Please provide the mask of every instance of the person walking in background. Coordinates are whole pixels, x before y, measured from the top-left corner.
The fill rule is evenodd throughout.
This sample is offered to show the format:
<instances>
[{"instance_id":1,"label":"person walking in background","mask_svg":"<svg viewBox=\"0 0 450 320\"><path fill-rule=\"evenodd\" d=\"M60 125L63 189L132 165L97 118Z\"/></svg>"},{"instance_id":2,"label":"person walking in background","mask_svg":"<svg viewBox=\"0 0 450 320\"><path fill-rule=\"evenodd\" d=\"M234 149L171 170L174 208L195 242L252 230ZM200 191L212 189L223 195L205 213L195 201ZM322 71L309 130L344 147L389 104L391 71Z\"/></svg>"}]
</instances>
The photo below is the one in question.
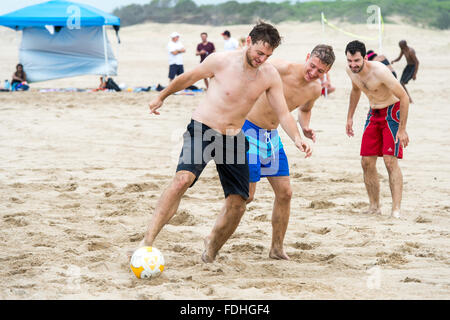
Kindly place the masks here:
<instances>
[{"instance_id":1,"label":"person walking in background","mask_svg":"<svg viewBox=\"0 0 450 320\"><path fill-rule=\"evenodd\" d=\"M202 63L206 57L210 54L216 52L215 47L213 43L208 41L208 36L206 32L202 32L200 36L201 36L202 42L197 45L197 50L195 55L200 56L200 63ZM204 81L206 88L207 90L209 86L209 84L207 77L206 79L205 77Z\"/></svg>"},{"instance_id":2,"label":"person walking in background","mask_svg":"<svg viewBox=\"0 0 450 320\"><path fill-rule=\"evenodd\" d=\"M413 102L409 93L406 88L406 85L411 79L416 80L417 71L418 71L419 62L416 56L415 50L407 45L407 43L404 39L399 42L399 46L401 50L399 57L391 62L392 64L400 60L404 54L407 61L407 65L403 71L402 76L400 82L407 93L409 97L410 103L414 103Z\"/></svg>"},{"instance_id":3,"label":"person walking in background","mask_svg":"<svg viewBox=\"0 0 450 320\"><path fill-rule=\"evenodd\" d=\"M227 30L225 30L221 35L223 36L224 40L224 47L225 51L231 51L235 50L239 48L239 44L237 40L234 38L232 38L230 32Z\"/></svg>"},{"instance_id":4,"label":"person walking in background","mask_svg":"<svg viewBox=\"0 0 450 320\"><path fill-rule=\"evenodd\" d=\"M169 59L169 82L171 82L175 77L184 73L182 54L186 51L183 45L180 40L179 41L180 36L177 32L173 32L170 36L171 40L168 44L167 49L168 47Z\"/></svg>"}]
</instances>

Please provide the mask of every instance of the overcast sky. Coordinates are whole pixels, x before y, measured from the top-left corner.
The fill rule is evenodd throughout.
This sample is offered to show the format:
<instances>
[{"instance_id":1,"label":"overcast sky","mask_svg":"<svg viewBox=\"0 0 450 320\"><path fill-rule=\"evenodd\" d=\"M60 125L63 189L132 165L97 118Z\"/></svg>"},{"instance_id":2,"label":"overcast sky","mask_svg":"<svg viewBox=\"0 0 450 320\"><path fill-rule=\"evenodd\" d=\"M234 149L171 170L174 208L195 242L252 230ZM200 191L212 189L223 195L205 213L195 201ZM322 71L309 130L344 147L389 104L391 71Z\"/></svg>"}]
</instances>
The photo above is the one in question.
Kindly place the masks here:
<instances>
[{"instance_id":1,"label":"overcast sky","mask_svg":"<svg viewBox=\"0 0 450 320\"><path fill-rule=\"evenodd\" d=\"M115 8L133 3L138 4L145 4L151 2L151 0L74 0L74 2L85 3L96 7L104 11L108 12L112 12ZM49 0L0 0L0 15L31 5L48 1ZM224 2L228 0L193 0L198 4L212 4ZM269 0L265 2L282 2L285 0ZM251 2L255 0L236 0L239 2Z\"/></svg>"}]
</instances>

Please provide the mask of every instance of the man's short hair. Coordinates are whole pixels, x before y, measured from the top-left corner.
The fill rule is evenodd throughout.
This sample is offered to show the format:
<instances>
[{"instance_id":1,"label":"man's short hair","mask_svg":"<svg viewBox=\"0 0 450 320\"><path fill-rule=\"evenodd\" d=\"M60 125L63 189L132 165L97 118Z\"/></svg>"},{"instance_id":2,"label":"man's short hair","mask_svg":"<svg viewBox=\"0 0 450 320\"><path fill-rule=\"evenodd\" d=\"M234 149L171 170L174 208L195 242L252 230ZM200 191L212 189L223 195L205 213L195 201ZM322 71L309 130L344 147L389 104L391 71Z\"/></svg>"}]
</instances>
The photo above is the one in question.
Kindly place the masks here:
<instances>
[{"instance_id":1,"label":"man's short hair","mask_svg":"<svg viewBox=\"0 0 450 320\"><path fill-rule=\"evenodd\" d=\"M311 55L317 57L323 63L330 67L332 66L335 60L335 55L332 46L327 45L323 44L319 44L312 50Z\"/></svg>"},{"instance_id":2,"label":"man's short hair","mask_svg":"<svg viewBox=\"0 0 450 320\"><path fill-rule=\"evenodd\" d=\"M281 41L281 37L278 32L276 28L269 24L259 21L258 23L252 30L249 34L252 40L252 45L260 41L269 44L270 47L274 49L280 45Z\"/></svg>"},{"instance_id":3,"label":"man's short hair","mask_svg":"<svg viewBox=\"0 0 450 320\"><path fill-rule=\"evenodd\" d=\"M205 32L203 32L199 35L204 35L208 36L209 35Z\"/></svg>"},{"instance_id":4,"label":"man's short hair","mask_svg":"<svg viewBox=\"0 0 450 320\"><path fill-rule=\"evenodd\" d=\"M347 44L345 51L345 53L346 55L349 51L351 55L355 55L357 53L355 52L360 52L362 57L364 58L366 55L366 49L365 44L357 40L355 40Z\"/></svg>"},{"instance_id":5,"label":"man's short hair","mask_svg":"<svg viewBox=\"0 0 450 320\"><path fill-rule=\"evenodd\" d=\"M221 34L226 36L228 37L231 37L231 35L229 31L227 30L226 30Z\"/></svg>"}]
</instances>

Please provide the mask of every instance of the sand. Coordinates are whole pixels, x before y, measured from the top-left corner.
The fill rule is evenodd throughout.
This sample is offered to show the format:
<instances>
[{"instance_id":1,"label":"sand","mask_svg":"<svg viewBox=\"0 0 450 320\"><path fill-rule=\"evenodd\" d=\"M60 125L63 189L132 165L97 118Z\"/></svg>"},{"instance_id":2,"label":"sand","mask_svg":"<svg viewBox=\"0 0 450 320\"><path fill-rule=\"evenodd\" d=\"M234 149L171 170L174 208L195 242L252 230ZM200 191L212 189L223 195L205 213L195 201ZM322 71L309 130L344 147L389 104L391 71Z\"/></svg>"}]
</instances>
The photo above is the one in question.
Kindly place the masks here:
<instances>
[{"instance_id":1,"label":"sand","mask_svg":"<svg viewBox=\"0 0 450 320\"><path fill-rule=\"evenodd\" d=\"M397 42L404 37L415 50L421 63L416 82L411 81L408 88L415 102L410 108L407 130L411 141L401 162L404 177L403 220L390 219L391 200L387 173L381 158L377 163L381 184L382 216L366 216L361 212L369 206L360 164L359 150L363 125L368 107L367 99L362 97L354 119L355 138L345 136L345 122L351 85L344 70L346 61L343 50L351 38L328 29L324 37L319 24L284 23L278 26L285 40L273 56L301 62L312 47L321 41L334 45L337 60L330 74L337 89L328 99L320 98L313 110L311 126L318 133L312 158L306 160L281 130L281 134L290 163L293 194L291 216L284 245L292 261L276 261L268 257L271 239L271 213L274 196L266 179L258 183L255 201L250 204L236 232L223 247L214 263L204 264L201 260L204 237L210 232L223 202L223 194L214 165L210 163L195 186L185 194L177 214L159 235L154 245L162 251L166 260L166 271L158 278L150 281L138 280L130 271L125 251L138 245L160 195L173 177L184 131L192 112L204 95L168 97L159 117L148 115L148 103L156 93L102 92L80 93L39 93L39 88L96 88L99 77L86 76L33 84L30 93L0 93L0 299L450 299L449 221L450 207L450 168L448 88L450 68L450 32L427 30L405 25L386 25L386 36L383 43L385 55L392 60L398 56ZM224 46L220 34L225 28L188 25L162 25L153 23L122 28L120 49L111 31L110 36L119 58L119 75L114 79L129 86L166 85L168 68L165 48L171 31L179 31L187 50L184 60L187 71L199 63L194 51L201 31L207 31L220 52ZM2 28L0 32L0 74L3 80L10 77L18 58L18 39L13 31ZM363 25L342 25L348 31L370 35L376 32ZM248 34L252 26L227 27L236 38ZM406 64L403 60L393 66L399 75ZM377 40L367 43L368 48L377 47Z\"/></svg>"}]
</instances>

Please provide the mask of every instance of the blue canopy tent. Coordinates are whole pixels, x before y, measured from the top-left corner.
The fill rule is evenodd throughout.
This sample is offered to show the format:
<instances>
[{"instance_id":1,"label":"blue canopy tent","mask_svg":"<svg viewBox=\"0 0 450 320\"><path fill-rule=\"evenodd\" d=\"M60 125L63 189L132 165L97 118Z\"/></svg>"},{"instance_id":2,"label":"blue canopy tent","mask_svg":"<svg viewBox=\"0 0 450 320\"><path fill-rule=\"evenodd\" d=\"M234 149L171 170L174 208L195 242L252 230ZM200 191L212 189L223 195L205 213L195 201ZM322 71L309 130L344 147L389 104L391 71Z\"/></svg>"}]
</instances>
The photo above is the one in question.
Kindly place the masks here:
<instances>
[{"instance_id":1,"label":"blue canopy tent","mask_svg":"<svg viewBox=\"0 0 450 320\"><path fill-rule=\"evenodd\" d=\"M22 38L20 49L19 58L27 74L27 79L31 82L42 81L88 74L105 75L117 75L117 63L108 40L105 26L110 25L118 32L121 23L119 18L88 5L74 2L54 0L31 6L0 16L0 25L8 27L18 31L22 31Z\"/></svg>"}]
</instances>

